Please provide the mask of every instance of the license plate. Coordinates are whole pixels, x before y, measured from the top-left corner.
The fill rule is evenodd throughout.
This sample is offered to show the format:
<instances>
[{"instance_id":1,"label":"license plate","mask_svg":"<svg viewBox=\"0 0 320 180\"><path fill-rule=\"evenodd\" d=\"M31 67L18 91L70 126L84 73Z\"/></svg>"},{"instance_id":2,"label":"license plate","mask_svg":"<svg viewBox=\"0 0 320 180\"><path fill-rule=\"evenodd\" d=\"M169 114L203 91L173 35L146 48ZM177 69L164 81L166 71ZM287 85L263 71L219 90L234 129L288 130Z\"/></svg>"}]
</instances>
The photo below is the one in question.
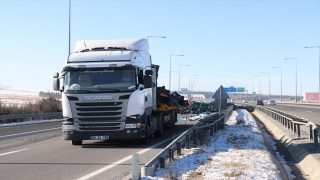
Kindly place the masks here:
<instances>
[{"instance_id":1,"label":"license plate","mask_svg":"<svg viewBox=\"0 0 320 180\"><path fill-rule=\"evenodd\" d=\"M93 140L104 140L109 139L109 136L90 136L90 139Z\"/></svg>"}]
</instances>

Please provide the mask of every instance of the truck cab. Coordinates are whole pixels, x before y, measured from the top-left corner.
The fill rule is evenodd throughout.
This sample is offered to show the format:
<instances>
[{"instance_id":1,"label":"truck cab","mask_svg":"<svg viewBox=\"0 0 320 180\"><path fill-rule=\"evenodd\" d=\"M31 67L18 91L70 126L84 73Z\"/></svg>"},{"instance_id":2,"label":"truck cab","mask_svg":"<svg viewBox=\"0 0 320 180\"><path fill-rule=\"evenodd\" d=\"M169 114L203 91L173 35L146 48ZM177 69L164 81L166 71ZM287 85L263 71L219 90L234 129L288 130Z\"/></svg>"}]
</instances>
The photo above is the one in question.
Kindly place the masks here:
<instances>
[{"instance_id":1,"label":"truck cab","mask_svg":"<svg viewBox=\"0 0 320 180\"><path fill-rule=\"evenodd\" d=\"M67 57L60 77L58 73L54 73L54 90L62 91L62 106L63 110L62 137L66 140L72 140L72 145L78 145L82 144L82 140L134 139L141 139L145 141L150 134L146 126L148 118L150 127L150 115L153 109L152 86L156 87L156 83L152 78L151 58L148 51L149 47L148 43L146 39L126 39L124 40L99 40L77 41L74 51ZM60 80L62 81L60 87Z\"/></svg>"}]
</instances>

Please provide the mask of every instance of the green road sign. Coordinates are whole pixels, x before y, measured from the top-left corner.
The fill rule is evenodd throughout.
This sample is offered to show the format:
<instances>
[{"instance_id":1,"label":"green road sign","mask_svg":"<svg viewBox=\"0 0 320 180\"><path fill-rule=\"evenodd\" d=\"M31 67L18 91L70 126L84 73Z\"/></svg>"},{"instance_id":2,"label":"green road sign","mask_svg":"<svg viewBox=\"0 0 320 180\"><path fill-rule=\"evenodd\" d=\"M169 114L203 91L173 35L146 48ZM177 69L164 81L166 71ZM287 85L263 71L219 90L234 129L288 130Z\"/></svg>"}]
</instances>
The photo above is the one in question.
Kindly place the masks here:
<instances>
[{"instance_id":1,"label":"green road sign","mask_svg":"<svg viewBox=\"0 0 320 180\"><path fill-rule=\"evenodd\" d=\"M237 92L245 92L245 88L243 87L237 87Z\"/></svg>"},{"instance_id":2,"label":"green road sign","mask_svg":"<svg viewBox=\"0 0 320 180\"><path fill-rule=\"evenodd\" d=\"M253 92L253 94L256 94L256 92Z\"/></svg>"}]
</instances>

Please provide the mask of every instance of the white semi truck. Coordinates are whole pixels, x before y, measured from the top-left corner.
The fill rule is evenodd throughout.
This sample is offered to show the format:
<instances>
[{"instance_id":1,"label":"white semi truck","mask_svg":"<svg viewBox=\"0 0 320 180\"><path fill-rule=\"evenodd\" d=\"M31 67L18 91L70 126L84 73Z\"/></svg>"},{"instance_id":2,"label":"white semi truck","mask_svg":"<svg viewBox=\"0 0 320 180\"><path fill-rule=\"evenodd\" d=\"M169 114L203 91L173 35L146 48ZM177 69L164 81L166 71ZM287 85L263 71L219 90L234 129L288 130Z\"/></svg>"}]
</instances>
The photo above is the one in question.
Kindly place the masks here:
<instances>
[{"instance_id":1,"label":"white semi truck","mask_svg":"<svg viewBox=\"0 0 320 180\"><path fill-rule=\"evenodd\" d=\"M87 40L77 41L74 51L67 58L60 76L58 72L54 73L53 86L55 90L62 92L62 107L63 111L62 136L64 140L71 140L73 145L81 145L84 140L124 140L132 139L139 140L140 143L147 144L150 135L161 136L166 128L173 128L177 119L177 113L184 105L184 98L175 92L171 94L163 87L157 87L157 79L159 66L152 64L151 57L148 51L149 47L147 39L123 39L121 40ZM60 87L60 79L63 83Z\"/></svg>"}]
</instances>

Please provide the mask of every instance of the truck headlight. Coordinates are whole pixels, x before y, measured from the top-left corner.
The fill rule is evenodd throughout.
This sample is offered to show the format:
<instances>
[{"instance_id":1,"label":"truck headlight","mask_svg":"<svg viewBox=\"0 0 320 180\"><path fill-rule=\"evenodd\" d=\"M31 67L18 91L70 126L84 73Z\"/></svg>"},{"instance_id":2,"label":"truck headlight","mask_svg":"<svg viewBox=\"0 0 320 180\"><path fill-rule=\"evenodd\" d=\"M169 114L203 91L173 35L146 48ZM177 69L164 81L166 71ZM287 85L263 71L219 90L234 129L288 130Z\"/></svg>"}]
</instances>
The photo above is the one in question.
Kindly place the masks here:
<instances>
[{"instance_id":1,"label":"truck headlight","mask_svg":"<svg viewBox=\"0 0 320 180\"><path fill-rule=\"evenodd\" d=\"M125 127L126 129L139 128L141 127L141 123L134 123L132 124L126 124Z\"/></svg>"},{"instance_id":2,"label":"truck headlight","mask_svg":"<svg viewBox=\"0 0 320 180\"><path fill-rule=\"evenodd\" d=\"M62 125L62 130L74 130L74 125Z\"/></svg>"}]
</instances>

